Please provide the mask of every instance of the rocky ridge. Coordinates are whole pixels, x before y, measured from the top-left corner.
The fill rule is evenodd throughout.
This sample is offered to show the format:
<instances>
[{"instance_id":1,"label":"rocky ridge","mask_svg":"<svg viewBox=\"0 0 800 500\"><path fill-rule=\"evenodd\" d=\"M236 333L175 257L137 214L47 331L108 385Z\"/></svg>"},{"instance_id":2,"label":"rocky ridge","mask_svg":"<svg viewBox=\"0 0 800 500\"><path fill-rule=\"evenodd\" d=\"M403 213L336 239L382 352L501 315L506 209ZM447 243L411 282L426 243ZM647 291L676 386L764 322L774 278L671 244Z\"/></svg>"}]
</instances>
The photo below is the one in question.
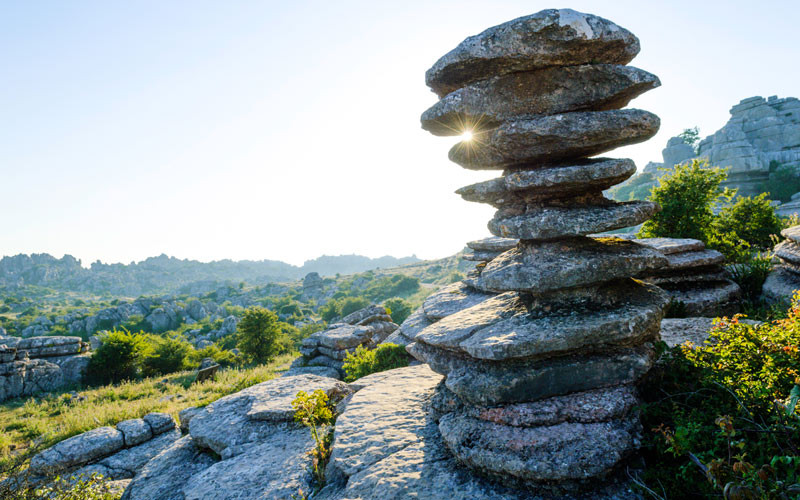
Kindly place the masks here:
<instances>
[{"instance_id":1,"label":"rocky ridge","mask_svg":"<svg viewBox=\"0 0 800 500\"><path fill-rule=\"evenodd\" d=\"M763 295L767 300L786 303L790 302L796 291L800 289L800 226L793 226L782 231L781 235L786 239L774 247L775 260L779 263L768 276L762 288Z\"/></svg>"},{"instance_id":2,"label":"rocky ridge","mask_svg":"<svg viewBox=\"0 0 800 500\"><path fill-rule=\"evenodd\" d=\"M622 109L632 97L659 85L657 77L625 66L640 50L637 38L606 19L565 9L543 11L489 29L465 41L441 59L426 73L427 83L442 99L422 116L422 127L438 135L456 135L468 130L473 136L450 149L450 159L468 169L502 170L504 176L458 190L466 200L492 204L498 211L487 227L496 237L520 239L517 246L489 260L472 282L478 291L461 282L423 306L424 316L414 319L422 329L409 335L408 352L445 377L433 396L450 402L437 416L439 434L455 460L480 474L509 484L524 485L537 494L571 494L589 488L599 492L598 479L608 479L639 446L640 426L632 405L636 401L633 384L650 369L667 296L660 288L630 279L668 264L661 252L616 238L588 238L589 234L638 225L660 208L651 202L618 203L603 197L602 191L630 177L636 170L631 161L588 157L649 139L658 131L659 119L647 111ZM556 420L518 417L547 413L549 407L567 408ZM449 304L470 304L436 318L437 299ZM569 408L595 408L579 419ZM562 72L573 79L562 93Z\"/></svg>"}]
</instances>

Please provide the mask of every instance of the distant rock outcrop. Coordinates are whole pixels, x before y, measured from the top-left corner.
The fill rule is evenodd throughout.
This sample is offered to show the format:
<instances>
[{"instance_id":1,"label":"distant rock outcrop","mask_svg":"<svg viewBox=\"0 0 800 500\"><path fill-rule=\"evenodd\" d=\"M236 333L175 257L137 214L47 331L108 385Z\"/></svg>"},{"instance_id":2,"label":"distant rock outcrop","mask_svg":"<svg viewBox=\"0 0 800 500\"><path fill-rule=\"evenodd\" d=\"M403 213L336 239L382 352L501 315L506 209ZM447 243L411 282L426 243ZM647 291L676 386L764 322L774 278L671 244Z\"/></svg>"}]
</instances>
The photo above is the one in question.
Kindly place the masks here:
<instances>
[{"instance_id":1,"label":"distant rock outcrop","mask_svg":"<svg viewBox=\"0 0 800 500\"><path fill-rule=\"evenodd\" d=\"M694 158L706 159L710 165L728 169L728 177L722 186L736 189L743 197L762 193L778 166L793 169L800 177L800 100L794 97L780 98L772 96L767 99L757 96L742 100L730 110L731 117L724 127L699 142L697 152L680 137L671 137L662 153L662 163L649 163L642 173L610 191L617 200L643 199L661 176L678 164L684 163Z\"/></svg>"}]
</instances>

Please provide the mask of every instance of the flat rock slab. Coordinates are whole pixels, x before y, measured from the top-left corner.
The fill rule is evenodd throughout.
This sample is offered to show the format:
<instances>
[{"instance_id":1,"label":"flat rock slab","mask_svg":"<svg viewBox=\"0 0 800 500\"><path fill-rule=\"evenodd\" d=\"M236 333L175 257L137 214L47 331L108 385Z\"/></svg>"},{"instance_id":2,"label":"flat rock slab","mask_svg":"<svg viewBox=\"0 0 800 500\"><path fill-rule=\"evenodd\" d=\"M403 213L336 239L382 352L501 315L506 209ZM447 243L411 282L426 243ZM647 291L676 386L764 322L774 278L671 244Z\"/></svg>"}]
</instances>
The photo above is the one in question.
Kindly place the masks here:
<instances>
[{"instance_id":1,"label":"flat rock slab","mask_svg":"<svg viewBox=\"0 0 800 500\"><path fill-rule=\"evenodd\" d=\"M428 318L425 312L424 307L420 307L409 316L400 326L397 331L384 342L392 342L401 345L406 345L410 342L425 328L434 322Z\"/></svg>"},{"instance_id":2,"label":"flat rock slab","mask_svg":"<svg viewBox=\"0 0 800 500\"><path fill-rule=\"evenodd\" d=\"M794 226L788 228L781 231L781 235L791 241L795 243L800 243L800 225Z\"/></svg>"},{"instance_id":3,"label":"flat rock slab","mask_svg":"<svg viewBox=\"0 0 800 500\"><path fill-rule=\"evenodd\" d=\"M82 348L82 341L80 337L51 336L49 337L31 337L20 340L16 347L18 351L27 350L30 358L56 356L61 356L80 353Z\"/></svg>"},{"instance_id":4,"label":"flat rock slab","mask_svg":"<svg viewBox=\"0 0 800 500\"><path fill-rule=\"evenodd\" d=\"M565 423L590 423L605 422L626 417L639 402L636 396L636 391L633 386L627 385L576 393L530 402L512 404L494 407L476 406L463 403L459 397L440 384L432 401L432 407L442 415L454 413L487 422L517 427L534 427L549 426Z\"/></svg>"},{"instance_id":5,"label":"flat rock slab","mask_svg":"<svg viewBox=\"0 0 800 500\"><path fill-rule=\"evenodd\" d=\"M461 282L457 282L445 287L426 298L423 304L424 314L430 321L435 321L477 304L491 297L493 295L476 290Z\"/></svg>"},{"instance_id":6,"label":"flat rock slab","mask_svg":"<svg viewBox=\"0 0 800 500\"><path fill-rule=\"evenodd\" d=\"M516 239L493 237L468 242L466 246L477 252L491 252L502 253L515 247L520 242Z\"/></svg>"},{"instance_id":7,"label":"flat rock slab","mask_svg":"<svg viewBox=\"0 0 800 500\"><path fill-rule=\"evenodd\" d=\"M100 427L64 440L34 456L31 460L30 469L34 474L45 476L56 474L61 471L110 455L122 449L124 445L123 433L111 427Z\"/></svg>"},{"instance_id":8,"label":"flat rock slab","mask_svg":"<svg viewBox=\"0 0 800 500\"><path fill-rule=\"evenodd\" d=\"M96 463L73 472L72 475L89 477L93 473L98 473L106 478L116 480L133 478L149 461L162 452L170 448L175 442L181 438L181 433L176 428L135 446L118 451L112 455L103 459Z\"/></svg>"},{"instance_id":9,"label":"flat rock slab","mask_svg":"<svg viewBox=\"0 0 800 500\"><path fill-rule=\"evenodd\" d=\"M116 425L116 429L123 433L124 440L124 444L128 447L136 445L151 439L154 436L150 425L142 419L131 419L120 422Z\"/></svg>"},{"instance_id":10,"label":"flat rock slab","mask_svg":"<svg viewBox=\"0 0 800 500\"><path fill-rule=\"evenodd\" d=\"M450 390L471 404L486 406L534 401L560 395L632 383L636 381L650 369L654 360L654 351L650 343L639 347L609 350L601 354L581 356L568 356L543 360L520 360L513 362L490 362L460 355L419 342L408 345L407 350L417 359L427 363L435 371L446 376L445 383Z\"/></svg>"},{"instance_id":11,"label":"flat rock slab","mask_svg":"<svg viewBox=\"0 0 800 500\"><path fill-rule=\"evenodd\" d=\"M292 367L281 375L283 377L287 377L308 374L335 379L341 379L341 375L337 369L325 366L299 366L297 367Z\"/></svg>"},{"instance_id":12,"label":"flat rock slab","mask_svg":"<svg viewBox=\"0 0 800 500\"><path fill-rule=\"evenodd\" d=\"M320 333L318 339L320 345L333 349L342 349L353 348L368 341L371 336L372 330L366 326L344 325L337 328L330 329Z\"/></svg>"},{"instance_id":13,"label":"flat rock slab","mask_svg":"<svg viewBox=\"0 0 800 500\"><path fill-rule=\"evenodd\" d=\"M657 287L627 279L595 290L596 302L569 304L538 309L532 307L519 293L509 292L487 300L480 304L445 318L422 331L416 338L417 342L480 360L501 361L520 359L533 360L569 354L598 352L613 346L634 346L656 339L664 309L668 301L665 293Z\"/></svg>"},{"instance_id":14,"label":"flat rock slab","mask_svg":"<svg viewBox=\"0 0 800 500\"><path fill-rule=\"evenodd\" d=\"M426 425L425 419L420 417L420 409L429 398L433 389L441 380L441 376L434 373L425 365L396 369L391 371L392 376L369 385L354 394L343 413L337 419L331 463L340 471L349 477L367 468L394 453L421 440L421 434Z\"/></svg>"},{"instance_id":15,"label":"flat rock slab","mask_svg":"<svg viewBox=\"0 0 800 500\"><path fill-rule=\"evenodd\" d=\"M685 312L688 316L697 317L706 317L729 316L738 312L740 308L739 300L741 296L741 290L738 284L729 280L717 282L701 282L677 285L660 285L668 293L672 301L680 302L685 305Z\"/></svg>"},{"instance_id":16,"label":"flat rock slab","mask_svg":"<svg viewBox=\"0 0 800 500\"><path fill-rule=\"evenodd\" d=\"M498 424L455 414L448 414L441 418L439 425L442 436L448 447L461 462L483 473L500 477L512 476L524 482L583 481L607 476L629 455L640 446L641 426L636 418L595 423L564 423L548 426L525 428Z\"/></svg>"},{"instance_id":17,"label":"flat rock slab","mask_svg":"<svg viewBox=\"0 0 800 500\"><path fill-rule=\"evenodd\" d=\"M786 240L775 246L774 251L775 255L785 262L794 266L800 266L800 245L791 240Z\"/></svg>"},{"instance_id":18,"label":"flat rock slab","mask_svg":"<svg viewBox=\"0 0 800 500\"><path fill-rule=\"evenodd\" d=\"M210 449L224 457L242 452L247 446L260 442L278 430L278 424L285 424L293 420L294 411L291 406L291 402L299 391L303 390L309 393L319 389L327 393L334 403L351 392L347 385L338 380L306 374L292 377L282 377L257 384L237 393L221 398L202 409L200 413L192 417L189 423L189 432L197 446Z\"/></svg>"},{"instance_id":19,"label":"flat rock slab","mask_svg":"<svg viewBox=\"0 0 800 500\"><path fill-rule=\"evenodd\" d=\"M719 266L707 266L700 268L692 268L688 270L671 270L663 271L641 276L644 281L658 285L665 285L686 283L699 282L718 282L723 281L729 278L727 271L723 268Z\"/></svg>"},{"instance_id":20,"label":"flat rock slab","mask_svg":"<svg viewBox=\"0 0 800 500\"><path fill-rule=\"evenodd\" d=\"M500 210L488 224L489 231L497 236L517 238L525 240L552 240L614 230L638 225L646 221L660 209L656 203L645 201L631 201L629 202L614 202L602 205L565 207L557 206L535 206L527 208L523 214L507 216Z\"/></svg>"},{"instance_id":21,"label":"flat rock slab","mask_svg":"<svg viewBox=\"0 0 800 500\"><path fill-rule=\"evenodd\" d=\"M724 257L719 251L707 249L700 251L692 251L669 254L667 255L668 263L667 268L672 270L685 269L714 265L718 265L724 263Z\"/></svg>"},{"instance_id":22,"label":"flat rock slab","mask_svg":"<svg viewBox=\"0 0 800 500\"><path fill-rule=\"evenodd\" d=\"M535 71L519 72L478 81L449 93L424 113L421 118L422 128L438 136L449 136L460 135L466 130L473 131L495 127L504 121L575 111L597 111L623 108L635 97L660 85L658 77L639 69L621 65L591 64L578 66L556 66Z\"/></svg>"},{"instance_id":23,"label":"flat rock slab","mask_svg":"<svg viewBox=\"0 0 800 500\"><path fill-rule=\"evenodd\" d=\"M493 76L556 66L572 66L591 63L626 64L639 52L639 41L633 34L604 18L567 9L548 9L495 26L466 39L436 62L426 73L426 84L441 97L467 84Z\"/></svg>"},{"instance_id":24,"label":"flat rock slab","mask_svg":"<svg viewBox=\"0 0 800 500\"><path fill-rule=\"evenodd\" d=\"M536 169L507 171L504 177L493 179L461 188L455 192L467 201L491 204L496 207L511 206L531 202L570 197L592 192L599 192L624 181L637 171L633 160L621 159L597 159L581 161L576 164L538 168Z\"/></svg>"},{"instance_id":25,"label":"flat rock slab","mask_svg":"<svg viewBox=\"0 0 800 500\"><path fill-rule=\"evenodd\" d=\"M467 169L502 169L576 160L601 154L620 147L645 141L656 135L661 121L656 115L642 110L626 109L622 110L589 112L573 112L530 119L505 122L496 128L473 135L472 140L459 142L449 151L449 159Z\"/></svg>"},{"instance_id":26,"label":"flat rock slab","mask_svg":"<svg viewBox=\"0 0 800 500\"><path fill-rule=\"evenodd\" d=\"M194 444L191 436L185 436L174 443L168 448L149 461L129 484L122 496L122 500L185 500L183 489L189 479L196 474L212 466L217 461L209 454L204 452Z\"/></svg>"},{"instance_id":27,"label":"flat rock slab","mask_svg":"<svg viewBox=\"0 0 800 500\"><path fill-rule=\"evenodd\" d=\"M797 274L787 269L783 266L776 266L774 270L769 274L762 288L762 294L765 299L772 302L786 303L790 303L795 292L800 289L800 275Z\"/></svg>"},{"instance_id":28,"label":"flat rock slab","mask_svg":"<svg viewBox=\"0 0 800 500\"><path fill-rule=\"evenodd\" d=\"M218 462L189 478L182 490L185 500L203 500L210 499L223 500L246 499L291 499L303 492L307 493L312 490L311 459L309 452L316 446L307 428L301 428L276 434L269 437L263 442L243 453L232 458Z\"/></svg>"},{"instance_id":29,"label":"flat rock slab","mask_svg":"<svg viewBox=\"0 0 800 500\"><path fill-rule=\"evenodd\" d=\"M665 257L654 250L616 238L575 238L568 240L545 242L525 242L488 263L477 280L482 289L500 291L528 291L538 295L555 290L589 285L638 275L658 268L666 263Z\"/></svg>"},{"instance_id":30,"label":"flat rock slab","mask_svg":"<svg viewBox=\"0 0 800 500\"><path fill-rule=\"evenodd\" d=\"M678 253L701 251L705 249L705 245L702 241L694 239L684 238L638 238L631 240L635 243L652 248L666 255Z\"/></svg>"},{"instance_id":31,"label":"flat rock slab","mask_svg":"<svg viewBox=\"0 0 800 500\"><path fill-rule=\"evenodd\" d=\"M341 484L330 484L315 498L322 500L403 500L410 498L432 500L555 500L550 496L532 489L514 490L481 477L456 462L442 440L436 422L432 420L427 405L442 377L422 365L383 372L383 377L357 393L337 422L333 452L336 461L332 462L344 476ZM609 489L597 484L597 489L587 496L559 495L559 500L578 499L636 499L626 487L617 485ZM378 410L373 415L370 411L370 406ZM346 442L339 437L349 438Z\"/></svg>"},{"instance_id":32,"label":"flat rock slab","mask_svg":"<svg viewBox=\"0 0 800 500\"><path fill-rule=\"evenodd\" d=\"M488 262L492 260L501 254L497 252L474 252L472 253L464 254L463 257L464 260L476 262Z\"/></svg>"}]
</instances>

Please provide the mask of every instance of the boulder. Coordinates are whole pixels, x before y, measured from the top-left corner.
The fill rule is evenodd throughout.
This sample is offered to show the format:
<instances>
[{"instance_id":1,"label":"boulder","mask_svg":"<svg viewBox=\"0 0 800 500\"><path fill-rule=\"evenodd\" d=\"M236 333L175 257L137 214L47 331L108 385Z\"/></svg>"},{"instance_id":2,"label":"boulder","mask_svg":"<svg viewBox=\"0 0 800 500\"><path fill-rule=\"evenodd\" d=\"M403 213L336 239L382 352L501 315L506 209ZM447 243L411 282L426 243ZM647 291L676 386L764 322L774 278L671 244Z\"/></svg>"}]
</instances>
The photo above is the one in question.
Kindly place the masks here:
<instances>
[{"instance_id":1,"label":"boulder","mask_svg":"<svg viewBox=\"0 0 800 500\"><path fill-rule=\"evenodd\" d=\"M100 427L67 439L39 453L32 458L30 464L30 470L35 474L45 476L56 474L61 471L107 456L123 448L124 444L123 433L111 427Z\"/></svg>"}]
</instances>

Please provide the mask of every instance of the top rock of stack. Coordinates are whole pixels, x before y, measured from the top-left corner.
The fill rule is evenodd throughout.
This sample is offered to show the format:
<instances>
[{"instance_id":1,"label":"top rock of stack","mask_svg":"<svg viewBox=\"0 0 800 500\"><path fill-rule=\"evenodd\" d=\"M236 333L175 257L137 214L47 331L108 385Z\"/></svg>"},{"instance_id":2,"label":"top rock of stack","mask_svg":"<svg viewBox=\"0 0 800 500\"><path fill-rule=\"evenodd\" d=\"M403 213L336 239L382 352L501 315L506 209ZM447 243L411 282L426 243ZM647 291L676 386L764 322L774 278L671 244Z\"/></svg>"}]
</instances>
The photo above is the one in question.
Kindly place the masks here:
<instances>
[{"instance_id":1,"label":"top rock of stack","mask_svg":"<svg viewBox=\"0 0 800 500\"><path fill-rule=\"evenodd\" d=\"M477 35L468 38L436 62L426 73L426 84L440 97L468 84L489 77L556 66L570 66L591 63L626 64L634 58L640 49L639 40L633 34L610 21L594 15L581 13L570 9L548 9L492 27Z\"/></svg>"}]
</instances>

